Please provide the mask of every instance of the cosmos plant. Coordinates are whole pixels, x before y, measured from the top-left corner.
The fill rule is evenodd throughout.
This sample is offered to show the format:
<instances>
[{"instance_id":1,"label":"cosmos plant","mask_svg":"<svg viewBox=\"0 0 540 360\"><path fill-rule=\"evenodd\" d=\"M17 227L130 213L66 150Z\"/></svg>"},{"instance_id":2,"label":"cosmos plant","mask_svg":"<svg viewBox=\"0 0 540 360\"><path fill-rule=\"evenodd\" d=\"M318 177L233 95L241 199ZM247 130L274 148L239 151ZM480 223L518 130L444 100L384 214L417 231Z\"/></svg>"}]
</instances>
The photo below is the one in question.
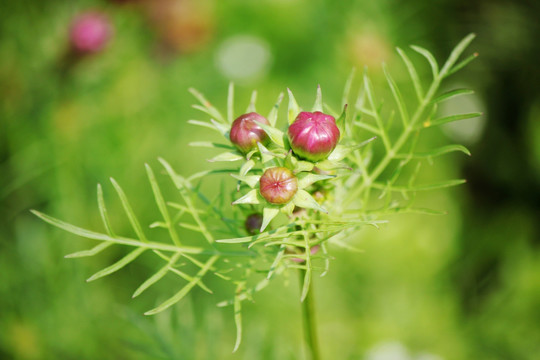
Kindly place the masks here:
<instances>
[{"instance_id":1,"label":"cosmos plant","mask_svg":"<svg viewBox=\"0 0 540 360\"><path fill-rule=\"evenodd\" d=\"M311 287L315 276L323 276L330 270L332 246L352 247L349 241L359 229L367 225L378 227L388 214L403 213L440 214L441 211L415 207L415 194L462 184L464 180L456 179L424 184L416 182L421 163L452 152L470 153L465 147L455 144L433 149L420 149L417 141L423 130L459 120L477 117L480 113L457 114L437 117L437 105L452 97L470 94L471 90L459 89L439 93L441 82L476 58L476 53L460 60L461 56L474 37L471 33L459 43L441 67L428 50L413 45L411 49L425 58L431 67L432 79L427 85L421 82L415 67L405 51L397 49L410 77L409 87L399 88L384 63L383 69L391 99L384 101L378 99L366 70L357 89L354 71L346 82L339 113L323 100L321 88L317 88L314 105L306 108L299 105L289 89L287 112L281 119L279 110L285 94L280 94L268 114L257 108L255 90L246 110L239 113L235 106L233 84L229 86L226 112L219 111L198 91L189 89L199 103L193 107L201 111L206 120L188 120L190 124L216 131L222 136L219 142L200 140L189 145L216 149L216 155L208 161L227 163L228 167L200 172L187 177L181 175L165 160L160 158L159 163L177 192L177 199L165 200L153 169L146 164L146 171L158 210L158 219L146 230L139 221L120 185L110 179L137 237L124 237L112 229L101 186L98 185L97 198L104 231L97 232L81 228L36 211L34 213L47 222L76 235L98 241L95 247L68 255L69 258L94 256L113 246L123 246L129 251L123 258L92 275L89 282L114 273L134 261L143 253L153 253L156 259L156 270L134 292L133 297L139 296L167 275L179 277L184 283L167 299L144 314L152 315L163 311L182 300L195 286L211 294L207 278L216 276L230 285L230 299L220 302L217 306L231 306L237 330L236 351L240 345L242 334L242 304L286 272L298 272L301 277L301 301L303 305L304 331L308 358L319 359L319 353ZM210 199L199 189L202 179L212 175L227 177L216 199ZM154 228L167 229L168 238L158 239ZM403 94L415 97L414 106L407 106ZM193 243L192 230L200 234L198 246L187 245ZM192 264L193 274L186 271L185 263Z\"/></svg>"}]
</instances>

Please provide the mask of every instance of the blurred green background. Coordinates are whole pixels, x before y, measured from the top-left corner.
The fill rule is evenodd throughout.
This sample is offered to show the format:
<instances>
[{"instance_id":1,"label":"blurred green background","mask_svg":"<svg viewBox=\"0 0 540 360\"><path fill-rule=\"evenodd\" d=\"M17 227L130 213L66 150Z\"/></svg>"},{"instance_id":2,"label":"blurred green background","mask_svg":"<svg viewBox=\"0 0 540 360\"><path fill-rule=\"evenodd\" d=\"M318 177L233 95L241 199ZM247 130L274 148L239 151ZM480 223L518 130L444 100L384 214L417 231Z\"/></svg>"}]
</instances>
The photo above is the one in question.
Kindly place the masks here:
<instances>
[{"instance_id":1,"label":"blurred green background","mask_svg":"<svg viewBox=\"0 0 540 360\"><path fill-rule=\"evenodd\" d=\"M374 1L289 0L29 1L2 1L0 11L0 359L302 359L300 308L296 278L274 282L245 307L243 346L231 355L235 335L231 308L216 308L216 298L196 290L171 311L147 318L141 314L168 293L160 285L133 301L130 295L157 265L147 259L105 279L87 284L84 279L122 254L121 248L91 259L69 260L62 256L93 244L46 225L28 212L33 208L82 226L101 228L95 199L96 183L103 183L111 214L121 213L108 179L112 175L123 187L144 223L155 220L157 212L142 164L156 165L157 156L165 157L184 176L207 168L208 152L186 146L191 140L208 138L208 133L187 124L187 120L199 117L187 88L196 87L220 108L225 106L228 81L237 83L237 109L246 107L251 89L259 89L259 107L268 111L279 93L289 86L303 105L311 105L317 83L330 104L339 104L343 84L351 68L367 65L376 83L382 83L380 62L388 62L398 82L407 78L393 48L417 44L430 49L441 62L457 42L471 31L479 35L471 47L481 57L451 79L447 87L472 87L476 95L450 105L457 112L484 111L483 117L430 133L433 142L462 142L474 156L447 155L423 170L426 177L466 177L467 185L425 196L424 203L449 213L439 217L412 215L394 216L382 230L366 229L350 242L366 251L360 254L334 249L330 274L314 282L323 358L385 360L540 359L540 67L540 5L539 1L479 0L382 0ZM114 35L104 51L75 60L69 58L69 29L74 16L88 10L105 12L114 26ZM128 230L127 218L112 215L118 229ZM422 79L428 79L430 69L417 57Z\"/></svg>"}]
</instances>

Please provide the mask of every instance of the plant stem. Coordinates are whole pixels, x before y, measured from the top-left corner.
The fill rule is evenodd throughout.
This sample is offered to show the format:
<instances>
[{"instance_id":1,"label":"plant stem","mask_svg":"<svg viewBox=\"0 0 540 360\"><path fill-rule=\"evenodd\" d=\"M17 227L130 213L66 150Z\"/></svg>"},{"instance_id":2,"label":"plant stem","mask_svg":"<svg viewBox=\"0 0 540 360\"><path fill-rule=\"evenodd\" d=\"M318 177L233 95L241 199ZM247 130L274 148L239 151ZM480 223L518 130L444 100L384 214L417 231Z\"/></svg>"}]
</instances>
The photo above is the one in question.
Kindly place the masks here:
<instances>
[{"instance_id":1,"label":"plant stem","mask_svg":"<svg viewBox=\"0 0 540 360\"><path fill-rule=\"evenodd\" d=\"M313 288L313 282L310 282L309 289L307 294L302 304L303 330L307 353L307 359L316 360L320 360L319 346L317 334L317 328L315 316ZM303 283L305 276L306 270L301 269L299 272L300 287L302 290Z\"/></svg>"}]
</instances>

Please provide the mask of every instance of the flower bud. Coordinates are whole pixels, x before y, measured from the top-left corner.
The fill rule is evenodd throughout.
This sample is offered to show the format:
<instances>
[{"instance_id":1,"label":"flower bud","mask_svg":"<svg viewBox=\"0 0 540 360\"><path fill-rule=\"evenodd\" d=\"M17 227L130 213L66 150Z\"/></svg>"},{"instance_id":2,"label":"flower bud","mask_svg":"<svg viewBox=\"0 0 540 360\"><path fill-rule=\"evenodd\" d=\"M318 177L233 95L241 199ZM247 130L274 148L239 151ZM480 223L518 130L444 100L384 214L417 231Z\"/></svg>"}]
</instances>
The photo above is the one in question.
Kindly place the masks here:
<instances>
[{"instance_id":1,"label":"flower bud","mask_svg":"<svg viewBox=\"0 0 540 360\"><path fill-rule=\"evenodd\" d=\"M113 28L107 16L98 12L85 12L75 18L71 26L70 35L70 41L72 49L78 53L85 54L95 53L101 51L106 45L112 36Z\"/></svg>"},{"instance_id":2,"label":"flower bud","mask_svg":"<svg viewBox=\"0 0 540 360\"><path fill-rule=\"evenodd\" d=\"M293 123L289 126L288 133L290 144L295 154L300 157L315 162L326 159L336 146L340 137L340 132L336 124L333 116L318 111L314 112L302 112L298 115Z\"/></svg>"},{"instance_id":3,"label":"flower bud","mask_svg":"<svg viewBox=\"0 0 540 360\"><path fill-rule=\"evenodd\" d=\"M256 122L265 124L269 124L266 118L255 112L240 115L233 123L230 132L230 141L241 151L246 153L256 147L257 142L261 142L263 145L267 143L268 137L266 133Z\"/></svg>"},{"instance_id":4,"label":"flower bud","mask_svg":"<svg viewBox=\"0 0 540 360\"><path fill-rule=\"evenodd\" d=\"M276 204L286 204L291 200L298 190L298 180L289 169L282 167L275 167L266 170L260 179L260 193L269 203Z\"/></svg>"},{"instance_id":5,"label":"flower bud","mask_svg":"<svg viewBox=\"0 0 540 360\"><path fill-rule=\"evenodd\" d=\"M246 218L245 225L246 231L251 235L255 235L259 233L260 233L260 229L262 225L263 220L263 216L259 213L253 213Z\"/></svg>"}]
</instances>

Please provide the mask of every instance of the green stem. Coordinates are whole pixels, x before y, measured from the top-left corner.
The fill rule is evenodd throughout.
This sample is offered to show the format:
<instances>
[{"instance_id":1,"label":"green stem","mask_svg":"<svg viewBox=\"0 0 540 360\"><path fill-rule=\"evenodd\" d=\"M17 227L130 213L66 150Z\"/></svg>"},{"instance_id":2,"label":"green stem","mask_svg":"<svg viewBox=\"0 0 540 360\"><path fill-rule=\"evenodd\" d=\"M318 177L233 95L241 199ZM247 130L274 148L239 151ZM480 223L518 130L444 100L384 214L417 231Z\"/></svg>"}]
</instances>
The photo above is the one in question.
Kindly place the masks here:
<instances>
[{"instance_id":1,"label":"green stem","mask_svg":"<svg viewBox=\"0 0 540 360\"><path fill-rule=\"evenodd\" d=\"M313 289L312 283L311 281L308 292L302 304L303 330L307 353L307 359L316 360L320 360L319 346L317 334L317 328L315 316ZM300 288L302 288L306 270L299 270Z\"/></svg>"}]
</instances>

